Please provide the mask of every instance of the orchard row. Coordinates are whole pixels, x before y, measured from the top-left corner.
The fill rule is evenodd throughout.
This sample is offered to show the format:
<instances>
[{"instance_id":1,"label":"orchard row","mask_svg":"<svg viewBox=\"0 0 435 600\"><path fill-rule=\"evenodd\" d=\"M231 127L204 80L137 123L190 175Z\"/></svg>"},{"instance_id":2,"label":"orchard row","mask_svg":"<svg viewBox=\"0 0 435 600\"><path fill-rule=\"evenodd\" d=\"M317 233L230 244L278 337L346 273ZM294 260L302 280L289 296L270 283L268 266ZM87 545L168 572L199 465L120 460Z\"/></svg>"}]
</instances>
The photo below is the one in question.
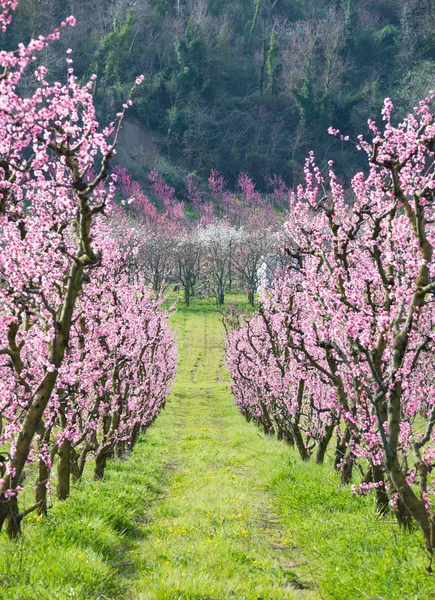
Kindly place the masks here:
<instances>
[{"instance_id":1,"label":"orchard row","mask_svg":"<svg viewBox=\"0 0 435 600\"><path fill-rule=\"evenodd\" d=\"M282 225L277 208L255 191L252 180L241 174L238 193L229 192L222 177L213 171L205 193L190 176L186 182L189 201L198 218L189 220L183 203L155 171L149 174L153 203L120 165L111 165L125 113L132 101L128 96L115 121L102 128L97 120L92 94L95 77L83 85L77 79L67 50L67 76L64 83L51 83L47 69L40 62L41 51L61 37L59 29L19 46L15 52L0 52L0 108L0 529L6 524L10 536L18 535L23 518L34 510L45 514L56 483L56 495L61 501L68 497L72 480L80 479L88 463L93 465L96 478L102 478L108 458L130 452L140 432L145 430L163 407L175 374L175 346L167 325L167 313L162 307L162 293L169 285L182 286L187 305L194 294L213 294L221 305L227 288L245 289L252 304L260 281L283 260L278 233ZM18 0L0 0L2 29L6 30ZM277 202L287 201L283 183L277 178L272 182ZM67 18L61 28L75 25L74 17ZM22 491L26 500L26 508L19 510ZM34 492L35 500L28 508L28 496ZM143 83L139 76L134 87Z\"/></svg>"},{"instance_id":2,"label":"orchard row","mask_svg":"<svg viewBox=\"0 0 435 600\"><path fill-rule=\"evenodd\" d=\"M367 171L354 176L350 190L345 191L335 175L332 164L326 181L310 155L305 166L305 183L289 195L286 248L291 261L285 272L275 279L272 289L261 298L258 314L235 327L228 340L227 363L231 373L235 398L243 413L270 433L275 432L296 446L302 459L307 461L314 452L321 463L330 444L335 441L335 467L341 471L342 484L360 479L354 491L376 493L378 511L385 513L391 505L402 525L419 524L428 552L433 557L435 526L433 506L435 495L435 333L434 329L435 275L434 251L435 237L435 122L433 94L425 100L398 126L392 124L392 104L387 98L383 107L384 130L369 122L373 137L370 143L359 137L358 148L368 156Z\"/></svg>"},{"instance_id":3,"label":"orchard row","mask_svg":"<svg viewBox=\"0 0 435 600\"><path fill-rule=\"evenodd\" d=\"M159 297L149 290L128 245L135 232L116 207L114 182L108 170L129 99L115 121L101 131L96 118L91 91L94 81L79 85L69 59L66 83L47 83L47 69L37 62L38 53L61 35L58 29L51 34L20 45L16 52L0 52L0 102L0 530L5 524L10 536L18 535L23 518L33 510L45 514L51 492L53 463L58 465L57 496L62 500L68 497L71 479L79 479L91 455L94 459L95 478L102 478L108 457L129 452L140 433L154 420L164 404L175 372L175 347ZM5 30L18 1L1 0L0 22ZM34 487L35 504L21 511L19 505L24 486L31 495ZM69 17L61 26L74 25L74 17ZM34 82L29 86L29 73L34 71ZM20 89L32 91L20 96Z\"/></svg>"}]
</instances>

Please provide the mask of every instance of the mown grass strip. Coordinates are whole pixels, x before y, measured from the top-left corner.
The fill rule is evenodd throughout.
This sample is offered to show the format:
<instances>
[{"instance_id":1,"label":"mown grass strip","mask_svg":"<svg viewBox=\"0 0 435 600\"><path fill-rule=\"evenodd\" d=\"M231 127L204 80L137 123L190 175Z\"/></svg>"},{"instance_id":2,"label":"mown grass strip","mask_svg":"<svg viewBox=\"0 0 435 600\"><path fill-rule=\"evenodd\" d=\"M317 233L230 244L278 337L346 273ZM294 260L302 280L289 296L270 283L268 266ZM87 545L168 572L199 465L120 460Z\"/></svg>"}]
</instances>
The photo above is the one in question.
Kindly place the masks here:
<instances>
[{"instance_id":1,"label":"mown grass strip","mask_svg":"<svg viewBox=\"0 0 435 600\"><path fill-rule=\"evenodd\" d=\"M256 428L243 421L228 392L228 378L222 361L223 329L214 310L190 313L182 311L175 318L180 336L180 373L174 388L171 404L150 435L154 436L175 428L169 473L167 495L148 512L149 520L135 556L136 572L141 575L133 583L132 598L163 600L168 599L225 599L264 598L278 600L315 597L309 571L292 549L272 509L267 489L287 453L285 446L272 439L263 440ZM296 560L299 564L296 571L293 567Z\"/></svg>"}]
</instances>

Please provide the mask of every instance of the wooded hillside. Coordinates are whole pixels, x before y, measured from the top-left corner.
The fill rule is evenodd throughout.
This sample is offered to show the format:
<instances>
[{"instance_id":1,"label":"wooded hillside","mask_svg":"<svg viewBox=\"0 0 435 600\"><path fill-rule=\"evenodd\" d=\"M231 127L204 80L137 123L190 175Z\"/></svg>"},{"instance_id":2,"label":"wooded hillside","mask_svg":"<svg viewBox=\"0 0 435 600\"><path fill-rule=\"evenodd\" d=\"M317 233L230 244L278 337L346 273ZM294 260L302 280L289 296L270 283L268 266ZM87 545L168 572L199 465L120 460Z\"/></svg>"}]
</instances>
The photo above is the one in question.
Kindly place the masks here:
<instances>
[{"instance_id":1,"label":"wooded hillside","mask_svg":"<svg viewBox=\"0 0 435 600\"><path fill-rule=\"evenodd\" d=\"M169 165L178 165L182 172L193 171L206 178L212 168L221 171L231 184L241 171L246 172L264 189L271 174L279 172L290 185L299 181L304 157L313 148L320 163L326 155L336 160L339 174L350 166L360 166L360 153L349 154L349 147L327 135L328 126L336 127L353 137L367 129L367 119L378 117L384 96L392 96L399 118L420 99L433 84L435 61L435 5L431 0L194 0L22 0L12 27L8 30L6 44L12 49L20 41L50 30L71 12L77 19L77 27L47 49L42 58L53 77L64 77L64 51L71 45L77 74L84 77L94 72L99 76L97 94L101 115L114 113L125 98L135 76L144 72L146 82L135 105L136 115ZM168 174L177 185L177 169L168 168ZM141 177L151 165L145 165L135 175Z\"/></svg>"}]
</instances>

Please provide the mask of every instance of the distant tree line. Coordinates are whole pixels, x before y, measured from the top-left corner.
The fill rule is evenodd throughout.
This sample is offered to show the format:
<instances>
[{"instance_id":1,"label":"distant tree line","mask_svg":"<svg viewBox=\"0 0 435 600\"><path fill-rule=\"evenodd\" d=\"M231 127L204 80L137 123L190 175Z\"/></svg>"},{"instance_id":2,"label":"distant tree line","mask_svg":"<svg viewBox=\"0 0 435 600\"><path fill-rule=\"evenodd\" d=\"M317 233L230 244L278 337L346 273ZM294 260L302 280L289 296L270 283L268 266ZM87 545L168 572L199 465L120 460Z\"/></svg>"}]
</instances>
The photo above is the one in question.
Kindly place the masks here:
<instances>
[{"instance_id":1,"label":"distant tree line","mask_svg":"<svg viewBox=\"0 0 435 600\"><path fill-rule=\"evenodd\" d=\"M174 188L168 185L155 170L149 174L153 198L152 202L124 167L118 166L114 170L121 204L126 207L128 216L122 211L119 217L125 225L128 218L128 227L135 232L128 240L129 251L135 255L135 268L141 272L149 286L158 294L171 286L183 292L184 301L188 306L193 296L214 297L218 306L223 306L227 291L246 292L248 301L253 307L258 289L267 285L267 274L285 267L287 260L281 249L280 231L283 231L284 211L273 205L273 201L283 207L287 192L279 186L279 178L274 184L277 193L271 197L266 197L257 192L251 179L245 174L240 174L236 191L229 191L222 176L215 172L210 176L207 191L201 190L193 179L187 181L190 203L194 206L195 216L189 217L186 213L184 203L177 198ZM119 227L120 236L123 237L123 228Z\"/></svg>"}]
</instances>

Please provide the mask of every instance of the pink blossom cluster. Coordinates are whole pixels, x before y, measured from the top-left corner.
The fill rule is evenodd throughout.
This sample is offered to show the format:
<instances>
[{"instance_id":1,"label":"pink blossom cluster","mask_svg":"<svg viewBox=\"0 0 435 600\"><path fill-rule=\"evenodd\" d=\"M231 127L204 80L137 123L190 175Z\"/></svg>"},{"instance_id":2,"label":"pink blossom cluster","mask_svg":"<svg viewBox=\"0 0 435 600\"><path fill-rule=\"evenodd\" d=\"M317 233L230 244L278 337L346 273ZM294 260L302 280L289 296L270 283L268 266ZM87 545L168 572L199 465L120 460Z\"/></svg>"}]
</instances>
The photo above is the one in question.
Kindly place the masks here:
<instances>
[{"instance_id":1,"label":"pink blossom cluster","mask_svg":"<svg viewBox=\"0 0 435 600\"><path fill-rule=\"evenodd\" d=\"M2 11L0 14L0 27L3 32L5 32L12 19L11 11L15 10L18 5L18 0L0 0L0 10Z\"/></svg>"},{"instance_id":2,"label":"pink blossom cluster","mask_svg":"<svg viewBox=\"0 0 435 600\"><path fill-rule=\"evenodd\" d=\"M296 447L302 459L307 460L316 444L322 450L317 453L317 462L323 462L324 454L335 427L339 421L334 395L329 388L324 386L319 375L315 371L309 379L299 368L298 359L292 350L293 339L289 328L291 313L294 309L294 289L289 278L285 276L277 278L272 289L263 293L260 302L259 314L246 321L243 326L231 332L227 345L227 363L232 379L232 389L236 402L245 416L260 425L268 435L274 433Z\"/></svg>"},{"instance_id":3,"label":"pink blossom cluster","mask_svg":"<svg viewBox=\"0 0 435 600\"><path fill-rule=\"evenodd\" d=\"M260 285L262 277L261 270L271 256L275 262L283 263L283 254L278 249L277 229L282 229L283 213L275 210L269 197L260 194L255 188L254 182L245 174L240 174L236 192L230 191L223 177L214 170L209 177L209 189L201 187L197 178L192 173L185 178L185 191L182 201L177 195L175 188L167 183L156 170L152 170L145 185L134 180L124 167L117 165L112 169L112 178L117 186L117 199L124 211L117 210L117 215L127 215L129 222L136 230L136 240L134 250L149 284L157 293L170 284L183 286L186 301L194 295L195 286L216 297L219 303L223 297L223 289L228 285L235 284L247 294L250 302L254 303L254 296ZM274 200L281 209L288 199L284 200L286 187L280 178L276 177L271 180ZM196 214L196 220L189 219L187 214L193 209Z\"/></svg>"},{"instance_id":4,"label":"pink blossom cluster","mask_svg":"<svg viewBox=\"0 0 435 600\"><path fill-rule=\"evenodd\" d=\"M77 320L73 325L68 352L59 374L57 392L52 398L45 426L53 429L53 447L60 447L65 441L83 458L88 455L104 459L132 448L139 433L146 430L157 416L164 405L176 370L175 344L167 324L166 311L162 309L163 298L156 297L147 286L141 272L129 273L126 255L117 240L120 236L113 224L96 223L95 245L101 252L101 261L98 269L84 286L77 303ZM124 238L130 234L124 222L122 232Z\"/></svg>"}]
</instances>

